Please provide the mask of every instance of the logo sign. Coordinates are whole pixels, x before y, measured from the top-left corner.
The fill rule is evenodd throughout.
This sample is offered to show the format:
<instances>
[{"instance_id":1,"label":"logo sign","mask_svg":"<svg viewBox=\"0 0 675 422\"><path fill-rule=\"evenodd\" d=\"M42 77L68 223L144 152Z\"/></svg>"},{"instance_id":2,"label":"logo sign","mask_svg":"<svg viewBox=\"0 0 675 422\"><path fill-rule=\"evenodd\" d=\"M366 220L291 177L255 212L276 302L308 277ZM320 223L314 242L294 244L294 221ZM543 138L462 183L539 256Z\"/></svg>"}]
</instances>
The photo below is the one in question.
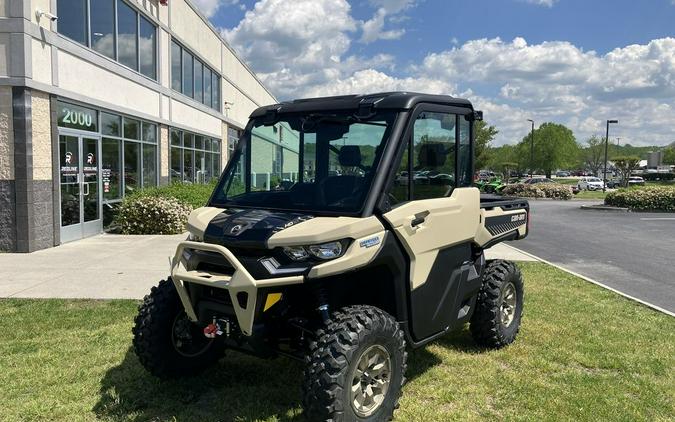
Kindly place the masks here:
<instances>
[{"instance_id":1,"label":"logo sign","mask_svg":"<svg viewBox=\"0 0 675 422\"><path fill-rule=\"evenodd\" d=\"M234 226L230 229L230 234L235 235L242 231L242 226L238 224Z\"/></svg>"},{"instance_id":2,"label":"logo sign","mask_svg":"<svg viewBox=\"0 0 675 422\"><path fill-rule=\"evenodd\" d=\"M369 248L377 245L381 242L380 241L379 235L375 237L363 240L359 242L359 246L363 248Z\"/></svg>"},{"instance_id":3,"label":"logo sign","mask_svg":"<svg viewBox=\"0 0 675 422\"><path fill-rule=\"evenodd\" d=\"M511 222L518 222L525 221L526 215L523 213L519 214L518 214L511 216Z\"/></svg>"}]
</instances>

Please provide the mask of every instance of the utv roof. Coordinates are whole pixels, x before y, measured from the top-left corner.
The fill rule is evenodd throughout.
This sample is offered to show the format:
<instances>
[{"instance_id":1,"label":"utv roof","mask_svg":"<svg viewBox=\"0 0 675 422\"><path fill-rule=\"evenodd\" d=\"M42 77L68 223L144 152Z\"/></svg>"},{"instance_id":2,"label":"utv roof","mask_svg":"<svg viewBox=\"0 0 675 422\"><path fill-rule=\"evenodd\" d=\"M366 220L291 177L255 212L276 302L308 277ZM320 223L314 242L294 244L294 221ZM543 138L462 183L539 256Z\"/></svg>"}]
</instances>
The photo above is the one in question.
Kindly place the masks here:
<instances>
[{"instance_id":1,"label":"utv roof","mask_svg":"<svg viewBox=\"0 0 675 422\"><path fill-rule=\"evenodd\" d=\"M377 109L411 109L419 103L427 103L465 107L473 109L472 104L467 100L444 95L437 95L409 92L385 92L362 95L351 95L315 98L299 99L261 107L252 112L250 117L254 118L263 116L270 112L284 113L293 112L311 112L325 110L342 110L357 109L361 106L371 105Z\"/></svg>"}]
</instances>

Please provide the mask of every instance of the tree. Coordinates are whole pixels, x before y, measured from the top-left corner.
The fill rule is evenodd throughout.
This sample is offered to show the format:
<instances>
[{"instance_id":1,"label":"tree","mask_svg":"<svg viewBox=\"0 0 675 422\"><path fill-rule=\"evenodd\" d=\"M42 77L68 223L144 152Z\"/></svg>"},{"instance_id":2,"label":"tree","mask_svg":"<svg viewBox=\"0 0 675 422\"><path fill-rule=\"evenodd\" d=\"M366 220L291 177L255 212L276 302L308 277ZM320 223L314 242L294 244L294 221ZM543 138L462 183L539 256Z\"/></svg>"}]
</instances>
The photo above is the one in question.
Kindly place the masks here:
<instances>
[{"instance_id":1,"label":"tree","mask_svg":"<svg viewBox=\"0 0 675 422\"><path fill-rule=\"evenodd\" d=\"M630 176L631 172L639 167L640 158L637 156L621 156L613 158L614 164L615 169L619 172L621 179L621 185L627 188L628 184L628 179Z\"/></svg>"},{"instance_id":2,"label":"tree","mask_svg":"<svg viewBox=\"0 0 675 422\"><path fill-rule=\"evenodd\" d=\"M667 147L664 151L663 163L666 164L675 165L675 146L671 147Z\"/></svg>"},{"instance_id":3,"label":"tree","mask_svg":"<svg viewBox=\"0 0 675 422\"><path fill-rule=\"evenodd\" d=\"M549 122L546 122L534 131L534 161L533 165L534 169L540 169L544 171L546 176L550 178L553 170L570 167L574 165L577 159L579 152L579 148L572 131L563 125ZM530 152L530 133L518 144L521 155L525 154L527 163L529 164Z\"/></svg>"},{"instance_id":4,"label":"tree","mask_svg":"<svg viewBox=\"0 0 675 422\"><path fill-rule=\"evenodd\" d=\"M483 168L487 165L490 158L491 147L491 143L499 132L495 126L488 125L485 121L476 121L474 127L474 145L475 169L478 170Z\"/></svg>"},{"instance_id":5,"label":"tree","mask_svg":"<svg viewBox=\"0 0 675 422\"><path fill-rule=\"evenodd\" d=\"M599 175L604 166L604 140L595 135L594 135L586 141L588 146L582 150L583 161L584 165L595 175Z\"/></svg>"}]
</instances>

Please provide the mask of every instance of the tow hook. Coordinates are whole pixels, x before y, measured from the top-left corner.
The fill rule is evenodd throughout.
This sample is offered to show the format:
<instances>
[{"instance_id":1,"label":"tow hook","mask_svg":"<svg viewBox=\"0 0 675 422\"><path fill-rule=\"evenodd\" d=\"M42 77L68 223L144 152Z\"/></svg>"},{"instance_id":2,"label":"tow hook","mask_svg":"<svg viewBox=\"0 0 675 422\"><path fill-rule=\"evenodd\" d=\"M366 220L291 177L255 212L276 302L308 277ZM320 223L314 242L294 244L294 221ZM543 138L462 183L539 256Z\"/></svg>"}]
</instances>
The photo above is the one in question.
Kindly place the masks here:
<instances>
[{"instance_id":1,"label":"tow hook","mask_svg":"<svg viewBox=\"0 0 675 422\"><path fill-rule=\"evenodd\" d=\"M203 330L204 336L212 339L216 337L225 334L228 338L230 334L230 321L227 319L216 319L214 316L212 323L208 324Z\"/></svg>"}]
</instances>

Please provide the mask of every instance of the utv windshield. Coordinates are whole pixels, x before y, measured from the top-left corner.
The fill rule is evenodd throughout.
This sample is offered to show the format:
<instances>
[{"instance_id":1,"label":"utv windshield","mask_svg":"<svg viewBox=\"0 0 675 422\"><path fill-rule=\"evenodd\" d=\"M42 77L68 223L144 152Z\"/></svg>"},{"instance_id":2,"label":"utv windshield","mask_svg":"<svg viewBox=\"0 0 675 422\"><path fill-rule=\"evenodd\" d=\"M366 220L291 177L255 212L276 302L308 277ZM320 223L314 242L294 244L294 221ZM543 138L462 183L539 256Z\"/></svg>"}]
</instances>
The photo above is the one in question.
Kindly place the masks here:
<instances>
[{"instance_id":1,"label":"utv windshield","mask_svg":"<svg viewBox=\"0 0 675 422\"><path fill-rule=\"evenodd\" d=\"M356 213L361 210L368 194L396 115L394 111L382 111L364 119L354 117L352 112L344 112L313 114L282 114L273 123L265 121L266 117L257 118L244 134L212 198L212 205L227 207L254 207L289 210L337 213Z\"/></svg>"}]
</instances>

